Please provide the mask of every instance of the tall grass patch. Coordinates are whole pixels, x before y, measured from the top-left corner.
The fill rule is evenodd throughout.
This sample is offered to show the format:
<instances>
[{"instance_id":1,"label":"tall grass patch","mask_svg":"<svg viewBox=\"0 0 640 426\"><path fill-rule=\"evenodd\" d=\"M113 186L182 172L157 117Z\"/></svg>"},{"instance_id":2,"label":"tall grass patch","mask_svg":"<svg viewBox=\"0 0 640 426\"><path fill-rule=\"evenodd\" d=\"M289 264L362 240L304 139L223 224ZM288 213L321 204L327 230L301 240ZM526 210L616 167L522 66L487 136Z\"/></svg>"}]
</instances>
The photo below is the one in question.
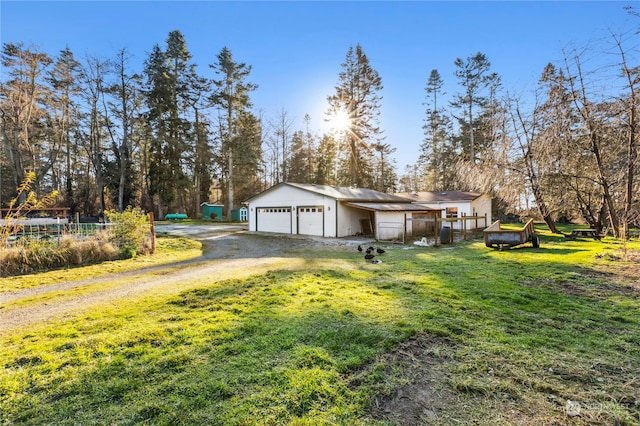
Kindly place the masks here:
<instances>
[{"instance_id":1,"label":"tall grass patch","mask_svg":"<svg viewBox=\"0 0 640 426\"><path fill-rule=\"evenodd\" d=\"M3 248L0 254L0 276L8 276L35 272L112 260L120 258L120 250L109 241L106 233L99 233L94 236L83 240L79 240L73 237L65 236L55 240L31 240L21 241L12 246Z\"/></svg>"},{"instance_id":2,"label":"tall grass patch","mask_svg":"<svg viewBox=\"0 0 640 426\"><path fill-rule=\"evenodd\" d=\"M60 268L42 272L34 272L8 276L2 278L2 285L0 289L0 293L69 281L98 277L107 274L124 272L146 267L169 264L195 258L202 255L202 244L196 241L175 237L163 236L156 239L156 250L153 254L132 259L120 260L117 254L119 251L113 248L108 248L117 260L103 260L98 263L97 253L106 249L107 241L100 240L74 241L69 244L71 260ZM97 263L87 263L77 264L78 258L89 259ZM88 250L81 249L85 244L90 245Z\"/></svg>"},{"instance_id":3,"label":"tall grass patch","mask_svg":"<svg viewBox=\"0 0 640 426\"><path fill-rule=\"evenodd\" d=\"M20 239L14 245L4 247L0 253L0 276L9 276L102 262L118 259L125 259L132 258L139 254L150 254L152 250L150 230L147 216L138 209L129 208L122 213L114 212L108 212L108 218L114 221L112 225L90 236L81 237L73 234L53 237L47 239L27 238Z\"/></svg>"}]
</instances>

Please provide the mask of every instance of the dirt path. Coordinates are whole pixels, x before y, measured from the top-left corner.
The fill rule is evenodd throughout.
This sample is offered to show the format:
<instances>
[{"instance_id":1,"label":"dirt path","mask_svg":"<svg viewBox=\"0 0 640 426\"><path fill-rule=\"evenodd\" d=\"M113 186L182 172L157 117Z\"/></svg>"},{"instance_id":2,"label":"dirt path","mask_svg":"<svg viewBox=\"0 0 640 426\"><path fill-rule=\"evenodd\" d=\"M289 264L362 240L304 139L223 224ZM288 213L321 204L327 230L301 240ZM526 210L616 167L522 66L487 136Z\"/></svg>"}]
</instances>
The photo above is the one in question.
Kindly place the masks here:
<instances>
[{"instance_id":1,"label":"dirt path","mask_svg":"<svg viewBox=\"0 0 640 426\"><path fill-rule=\"evenodd\" d=\"M204 255L190 260L88 279L67 282L21 290L0 295L0 334L40 322L72 317L100 304L116 304L119 299L145 295L178 293L196 285L204 278L210 281L247 276L278 267L292 267L303 261L295 257L293 253L318 242L307 238L269 237L246 233L241 226L211 226L161 225L156 227L156 233L190 237L203 242ZM5 308L7 303L42 298L42 302L31 303L25 308ZM65 293L59 298L55 298L56 293ZM78 294L70 296L75 289Z\"/></svg>"}]
</instances>

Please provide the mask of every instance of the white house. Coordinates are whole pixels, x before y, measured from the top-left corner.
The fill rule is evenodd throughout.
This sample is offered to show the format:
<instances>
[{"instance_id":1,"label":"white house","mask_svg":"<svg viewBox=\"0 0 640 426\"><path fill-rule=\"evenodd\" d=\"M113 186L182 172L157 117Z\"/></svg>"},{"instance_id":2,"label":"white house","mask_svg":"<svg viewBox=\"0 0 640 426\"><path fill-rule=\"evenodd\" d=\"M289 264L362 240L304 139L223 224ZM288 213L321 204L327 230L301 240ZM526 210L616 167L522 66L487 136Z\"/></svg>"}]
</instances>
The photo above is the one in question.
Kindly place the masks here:
<instances>
[{"instance_id":1,"label":"white house","mask_svg":"<svg viewBox=\"0 0 640 426\"><path fill-rule=\"evenodd\" d=\"M465 225L466 229L484 228L488 226L492 223L492 199L488 194L479 192L455 191L435 191L433 192L410 192L396 193L396 195L412 200L413 203L439 210L442 218L461 218L467 216L476 217L480 217L483 219L467 219ZM461 229L463 223L459 222L453 222L453 227L457 229Z\"/></svg>"},{"instance_id":2,"label":"white house","mask_svg":"<svg viewBox=\"0 0 640 426\"><path fill-rule=\"evenodd\" d=\"M371 236L378 240L404 240L404 235L411 235L411 221L407 220L414 213L428 213L437 214L432 208L412 203L410 199L369 189L282 182L248 199L249 231L267 232L321 236L328 237L342 237L358 235Z\"/></svg>"}]
</instances>

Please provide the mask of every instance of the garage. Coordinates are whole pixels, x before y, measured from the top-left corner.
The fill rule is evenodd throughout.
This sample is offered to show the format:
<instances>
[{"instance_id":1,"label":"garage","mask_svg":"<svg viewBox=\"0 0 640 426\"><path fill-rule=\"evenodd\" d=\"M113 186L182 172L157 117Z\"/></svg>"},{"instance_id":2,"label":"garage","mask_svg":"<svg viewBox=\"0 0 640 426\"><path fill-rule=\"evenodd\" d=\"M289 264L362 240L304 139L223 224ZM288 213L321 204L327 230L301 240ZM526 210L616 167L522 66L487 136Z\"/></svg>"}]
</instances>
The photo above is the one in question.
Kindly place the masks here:
<instances>
[{"instance_id":1,"label":"garage","mask_svg":"<svg viewBox=\"0 0 640 426\"><path fill-rule=\"evenodd\" d=\"M291 207L260 207L256 209L257 231L279 233L292 233L291 224L292 223L291 216Z\"/></svg>"},{"instance_id":2,"label":"garage","mask_svg":"<svg viewBox=\"0 0 640 426\"><path fill-rule=\"evenodd\" d=\"M323 206L299 206L297 215L298 223L298 234L317 236L323 236L324 230L324 223Z\"/></svg>"},{"instance_id":3,"label":"garage","mask_svg":"<svg viewBox=\"0 0 640 426\"><path fill-rule=\"evenodd\" d=\"M387 228L393 226L397 235L396 222L404 224L405 212L408 216L415 211L420 212L429 208L412 205L411 200L398 196L364 188L285 182L281 182L246 200L248 208L248 230L253 231L331 237L342 237L358 235L379 236L386 237ZM378 222L387 222L394 221L393 225L382 223L378 230ZM391 218L388 216L396 214L400 216ZM358 203L371 203L371 205L362 205ZM379 220L384 215L384 220Z\"/></svg>"}]
</instances>

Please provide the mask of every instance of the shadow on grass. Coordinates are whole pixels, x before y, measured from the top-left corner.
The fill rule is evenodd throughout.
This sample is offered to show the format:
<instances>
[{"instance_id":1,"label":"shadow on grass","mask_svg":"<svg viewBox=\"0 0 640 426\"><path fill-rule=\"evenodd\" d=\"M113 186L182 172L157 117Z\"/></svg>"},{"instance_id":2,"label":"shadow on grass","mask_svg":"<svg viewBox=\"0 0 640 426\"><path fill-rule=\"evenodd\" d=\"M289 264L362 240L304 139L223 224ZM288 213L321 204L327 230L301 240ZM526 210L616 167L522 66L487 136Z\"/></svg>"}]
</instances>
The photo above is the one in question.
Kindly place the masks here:
<instances>
[{"instance_id":1,"label":"shadow on grass","mask_svg":"<svg viewBox=\"0 0 640 426\"><path fill-rule=\"evenodd\" d=\"M541 245L540 247L536 248L524 246L517 246L509 248L502 249L492 248L491 249L487 248L488 250L496 252L509 252L516 253L520 252L537 253L541 253L563 255L568 255L574 253L583 252L586 250L579 248L575 248L557 247L545 245Z\"/></svg>"},{"instance_id":2,"label":"shadow on grass","mask_svg":"<svg viewBox=\"0 0 640 426\"><path fill-rule=\"evenodd\" d=\"M274 271L260 277L216 283L210 287L187 291L120 323L106 318L100 332L89 339L74 338L56 350L57 362L64 366L35 380L28 390L15 398L12 412L7 412L4 420L34 423L63 423L70 418L79 423L219 424L253 424L256 418L265 424L285 424L299 418L328 418L339 411L347 423L355 422L364 408L362 389L350 389L344 374L371 360L394 344L407 338L411 331L400 323L387 321L380 309L402 310L402 306L386 294L377 294L358 288L349 273L337 271L309 272ZM51 368L41 362L32 368ZM350 293L352 297L342 297L341 292Z\"/></svg>"}]
</instances>

